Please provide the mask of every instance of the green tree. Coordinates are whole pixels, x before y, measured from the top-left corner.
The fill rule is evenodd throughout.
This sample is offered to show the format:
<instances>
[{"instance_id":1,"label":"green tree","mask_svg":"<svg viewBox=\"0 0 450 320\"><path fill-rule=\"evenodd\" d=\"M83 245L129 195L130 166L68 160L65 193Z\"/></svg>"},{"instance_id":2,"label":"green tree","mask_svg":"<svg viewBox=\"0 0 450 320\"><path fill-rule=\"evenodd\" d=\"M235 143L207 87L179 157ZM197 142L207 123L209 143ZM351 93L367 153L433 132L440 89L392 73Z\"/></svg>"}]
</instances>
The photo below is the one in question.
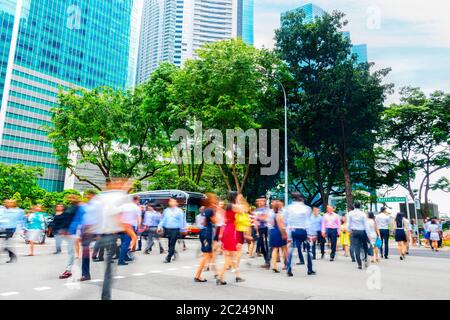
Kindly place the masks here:
<instances>
[{"instance_id":1,"label":"green tree","mask_svg":"<svg viewBox=\"0 0 450 320\"><path fill-rule=\"evenodd\" d=\"M374 130L378 127L386 93L390 90L391 85L383 85L382 81L389 69L371 72L372 64L358 64L355 55L351 55L351 44L348 38L342 35L342 28L347 24L343 13L335 12L316 19L312 22L306 22L304 13L300 11L292 11L283 16L281 27L276 32L276 53L289 65L293 81L288 82L290 107L290 119L297 124L289 135L299 140L299 144L304 147L314 161L315 176L322 199L326 200L333 190L337 174L342 174L348 208L353 203L352 186L350 167L352 162L365 151L372 149L375 142ZM301 153L306 150L300 148Z\"/></svg>"},{"instance_id":2,"label":"green tree","mask_svg":"<svg viewBox=\"0 0 450 320\"><path fill-rule=\"evenodd\" d=\"M87 164L95 166L104 175L106 182L115 176L135 177L139 180L143 180L149 177L166 164L157 159L167 148L167 140L161 129L161 123L158 119L158 113L152 109L154 105L146 102L150 99L147 86L140 86L131 91L115 90L105 87L95 89L90 91L79 89L59 94L59 106L53 109L52 126L48 127L49 139L53 144L59 163L70 170L79 180L87 183L100 190L101 186L92 181L89 177L81 176L76 168L80 165ZM73 159L72 154L78 155L78 160Z\"/></svg>"},{"instance_id":3,"label":"green tree","mask_svg":"<svg viewBox=\"0 0 450 320\"><path fill-rule=\"evenodd\" d=\"M406 87L401 90L402 97L400 104L394 104L383 113L384 125L383 135L386 144L391 146L392 154L398 158L400 164L392 170L401 185L406 188L413 199L417 198L424 203L423 213L429 214L429 191L436 187L431 184L430 179L432 175L450 166L450 122L449 118L450 106L450 94L446 94L440 91L435 92L428 97L418 88ZM424 177L420 180L418 189L413 186L417 171Z\"/></svg>"},{"instance_id":4,"label":"green tree","mask_svg":"<svg viewBox=\"0 0 450 320\"><path fill-rule=\"evenodd\" d=\"M0 200L11 199L16 193L18 198L20 195L20 200L28 198L34 201L40 198L45 192L44 190L39 187L37 179L43 176L43 168L27 167L21 164L15 165L0 164Z\"/></svg>"},{"instance_id":5,"label":"green tree","mask_svg":"<svg viewBox=\"0 0 450 320\"><path fill-rule=\"evenodd\" d=\"M226 129L240 129L245 132L250 129L259 129L270 119L276 118L279 91L270 75L279 64L275 56L266 50L260 50L247 45L241 40L226 40L207 44L196 52L198 59L187 61L182 69L175 75L173 88L174 96L174 102L177 107L177 114L180 118L187 119L187 127L192 126L195 120L201 121L205 130L214 128L222 131L224 138L226 134ZM216 163L228 190L233 190L243 191L247 183L251 167L248 160L249 155L247 152L245 164L226 164ZM204 163L197 164L194 171L194 165L191 161L192 166L188 176L193 180L199 182L199 174L203 169ZM243 151L236 148L230 151L235 155ZM271 129L268 125L263 128Z\"/></svg>"}]
</instances>

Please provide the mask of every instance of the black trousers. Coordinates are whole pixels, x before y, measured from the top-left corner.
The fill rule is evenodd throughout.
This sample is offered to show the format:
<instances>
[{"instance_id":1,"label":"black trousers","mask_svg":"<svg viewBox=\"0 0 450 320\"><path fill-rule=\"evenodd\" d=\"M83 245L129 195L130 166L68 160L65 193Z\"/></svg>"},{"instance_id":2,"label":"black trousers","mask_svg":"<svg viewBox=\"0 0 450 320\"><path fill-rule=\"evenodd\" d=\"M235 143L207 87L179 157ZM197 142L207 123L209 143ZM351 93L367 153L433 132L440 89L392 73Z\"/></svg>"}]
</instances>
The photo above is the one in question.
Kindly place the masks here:
<instances>
[{"instance_id":1,"label":"black trousers","mask_svg":"<svg viewBox=\"0 0 450 320\"><path fill-rule=\"evenodd\" d=\"M175 253L175 247L178 239L180 235L180 230L177 228L173 229L165 228L165 235L167 236L168 240L168 254L165 260L170 262Z\"/></svg>"},{"instance_id":2,"label":"black trousers","mask_svg":"<svg viewBox=\"0 0 450 320\"><path fill-rule=\"evenodd\" d=\"M331 253L330 258L334 259L336 254L337 244L338 234L338 230L336 229L327 229L326 232L331 245Z\"/></svg>"},{"instance_id":3,"label":"black trousers","mask_svg":"<svg viewBox=\"0 0 450 320\"><path fill-rule=\"evenodd\" d=\"M368 253L368 238L366 232L362 230L352 230L351 242L352 242L354 246L355 256L358 266L362 266L361 253L362 250L364 253L364 261L368 260L367 259Z\"/></svg>"},{"instance_id":4,"label":"black trousers","mask_svg":"<svg viewBox=\"0 0 450 320\"><path fill-rule=\"evenodd\" d=\"M382 242L382 245L380 249L380 254L387 258L389 254L389 230L387 229L380 229L380 234ZM384 248L384 252L383 254L383 250Z\"/></svg>"},{"instance_id":5,"label":"black trousers","mask_svg":"<svg viewBox=\"0 0 450 320\"><path fill-rule=\"evenodd\" d=\"M16 230L14 229L4 229L4 231L0 234L0 238L3 238L4 240L4 251L8 252L8 255L10 259L10 261L18 257L16 255L8 245L8 239L12 238Z\"/></svg>"},{"instance_id":6,"label":"black trousers","mask_svg":"<svg viewBox=\"0 0 450 320\"><path fill-rule=\"evenodd\" d=\"M266 265L267 264L270 263L269 253L268 236L268 228L266 227L262 228L259 228L258 231L259 235L257 239L257 245L258 245L265 260Z\"/></svg>"},{"instance_id":7,"label":"black trousers","mask_svg":"<svg viewBox=\"0 0 450 320\"><path fill-rule=\"evenodd\" d=\"M317 231L317 238L313 243L312 247L312 251L313 259L316 259L316 244L318 243L320 247L320 251L323 256L325 253L325 244L326 240L325 239L322 235L321 231Z\"/></svg>"},{"instance_id":8,"label":"black trousers","mask_svg":"<svg viewBox=\"0 0 450 320\"><path fill-rule=\"evenodd\" d=\"M99 246L105 248L106 253L107 253L105 261L106 265L103 284L101 299L104 300L111 300L111 293L112 289L111 289L114 270L115 266L112 262L117 249L117 241L118 235L114 234L105 234L101 236L99 240L98 239Z\"/></svg>"}]
</instances>

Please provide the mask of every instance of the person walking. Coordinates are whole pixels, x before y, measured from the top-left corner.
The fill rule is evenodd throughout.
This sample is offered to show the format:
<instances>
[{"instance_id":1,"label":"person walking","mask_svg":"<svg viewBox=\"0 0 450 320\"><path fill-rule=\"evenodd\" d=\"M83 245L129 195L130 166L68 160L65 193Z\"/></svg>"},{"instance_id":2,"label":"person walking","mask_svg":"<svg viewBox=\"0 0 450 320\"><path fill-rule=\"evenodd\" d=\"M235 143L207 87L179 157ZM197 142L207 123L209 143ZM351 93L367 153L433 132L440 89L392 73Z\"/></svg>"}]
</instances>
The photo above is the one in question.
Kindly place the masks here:
<instances>
[{"instance_id":1,"label":"person walking","mask_svg":"<svg viewBox=\"0 0 450 320\"><path fill-rule=\"evenodd\" d=\"M96 225L95 215L89 212L92 204L92 200L97 193L93 190L87 190L84 194L85 202L80 204L77 211L75 216L69 228L69 234L75 234L80 233L80 237L82 250L81 254L82 260L82 274L80 280L81 282L91 280L90 271L90 246L91 242L95 240L97 236L90 231ZM103 261L103 253L101 257L98 261Z\"/></svg>"},{"instance_id":2,"label":"person walking","mask_svg":"<svg viewBox=\"0 0 450 320\"><path fill-rule=\"evenodd\" d=\"M26 219L26 238L29 243L29 252L28 256L34 256L34 247L35 243L39 243L45 228L45 221L43 209L41 205L35 205L31 210Z\"/></svg>"},{"instance_id":3,"label":"person walking","mask_svg":"<svg viewBox=\"0 0 450 320\"><path fill-rule=\"evenodd\" d=\"M213 252L214 256L218 254L221 255L222 253L222 247L219 240L220 231L224 224L225 218L225 204L223 201L219 201L219 203L215 213L215 221L216 221L214 225L214 237L213 241L214 245L214 249Z\"/></svg>"},{"instance_id":4,"label":"person walking","mask_svg":"<svg viewBox=\"0 0 450 320\"><path fill-rule=\"evenodd\" d=\"M328 237L331 247L330 261L334 261L336 253L338 236L340 236L340 217L336 214L333 206L327 204L325 216L323 216L321 229L322 233L322 237Z\"/></svg>"},{"instance_id":5,"label":"person walking","mask_svg":"<svg viewBox=\"0 0 450 320\"><path fill-rule=\"evenodd\" d=\"M264 196L260 196L256 201L256 209L254 210L255 220L254 226L257 244L257 247L260 251L264 258L265 264L261 267L270 268L269 249L269 243L268 239L269 235L268 223L269 217L269 209L266 204L266 199Z\"/></svg>"},{"instance_id":6,"label":"person walking","mask_svg":"<svg viewBox=\"0 0 450 320\"><path fill-rule=\"evenodd\" d=\"M436 220L437 219L431 219L430 223L428 227L428 231L430 234L430 241L433 251L438 252L438 248L439 248L438 242L440 241L440 233L439 235L440 230L440 226Z\"/></svg>"},{"instance_id":7,"label":"person walking","mask_svg":"<svg viewBox=\"0 0 450 320\"><path fill-rule=\"evenodd\" d=\"M55 207L55 213L54 218L52 222L52 232L54 236L55 242L55 250L54 254L59 254L62 252L61 245L62 247L63 236L58 233L61 228L62 223L63 219L63 215L65 208L63 204L57 204Z\"/></svg>"},{"instance_id":8,"label":"person walking","mask_svg":"<svg viewBox=\"0 0 450 320\"><path fill-rule=\"evenodd\" d=\"M194 282L206 282L207 280L201 277L203 269L206 267L209 269L215 269L213 258L213 237L215 218L215 212L217 209L219 203L219 199L216 195L211 193L206 193L206 197L203 201L204 209L202 213L203 218L202 221L202 227L199 238L201 243L201 251L203 254L201 260L194 277Z\"/></svg>"},{"instance_id":9,"label":"person walking","mask_svg":"<svg viewBox=\"0 0 450 320\"><path fill-rule=\"evenodd\" d=\"M379 251L377 245L376 246L377 239L380 239L380 232L377 225L375 220L375 216L373 212L369 212L368 215L368 238L371 249L373 253L371 260L372 263L378 263L379 261Z\"/></svg>"},{"instance_id":10,"label":"person walking","mask_svg":"<svg viewBox=\"0 0 450 320\"><path fill-rule=\"evenodd\" d=\"M389 253L389 243L390 229L393 225L392 217L391 216L386 207L382 207L380 213L376 216L375 221L379 229L380 233L380 238L382 242L382 245L380 249L381 258L388 259Z\"/></svg>"},{"instance_id":11,"label":"person walking","mask_svg":"<svg viewBox=\"0 0 450 320\"><path fill-rule=\"evenodd\" d=\"M227 283L224 279L225 272L231 267L235 270L235 282L241 282L246 281L240 277L240 273L237 264L237 249L239 245L235 221L236 215L235 209L236 210L237 199L239 194L236 192L230 192L228 199L229 203L225 212L225 225L220 229L219 239L222 243L224 258L224 263L221 270L218 273L216 279L216 285L226 285Z\"/></svg>"},{"instance_id":12,"label":"person walking","mask_svg":"<svg viewBox=\"0 0 450 320\"><path fill-rule=\"evenodd\" d=\"M23 228L24 220L25 215L23 210L17 207L17 203L16 200L5 200L5 207L0 208L0 238L3 238L4 240L3 250L7 252L9 259L6 263L15 263L17 260L17 256L11 247L7 244L11 241L9 241L14 235L17 229Z\"/></svg>"},{"instance_id":13,"label":"person walking","mask_svg":"<svg viewBox=\"0 0 450 320\"><path fill-rule=\"evenodd\" d=\"M243 195L239 193L237 197L237 201L234 205L234 209L233 209L236 213L235 222L238 242L237 251L236 256L237 254L236 265L238 269L240 266L240 262L242 254L242 248L245 242L251 240L251 222L249 214L250 210L250 207Z\"/></svg>"},{"instance_id":14,"label":"person walking","mask_svg":"<svg viewBox=\"0 0 450 320\"><path fill-rule=\"evenodd\" d=\"M168 203L169 207L164 210L162 218L158 226L157 232L160 233L164 232L168 238L169 245L168 254L163 263L171 263L172 258L175 254L175 248L177 240L180 236L180 233L184 230L186 225L185 218L183 211L178 207L178 202L176 198L171 198Z\"/></svg>"},{"instance_id":15,"label":"person walking","mask_svg":"<svg viewBox=\"0 0 450 320\"><path fill-rule=\"evenodd\" d=\"M80 197L76 195L68 195L67 200L72 204L66 208L62 214L58 216L59 220L55 223L55 227L57 231L58 237L60 237L60 245L64 239L67 243L68 253L68 262L65 270L59 277L59 279L66 279L72 276L72 268L74 263L75 255L75 237L77 229L70 230L70 227L79 209L80 205Z\"/></svg>"},{"instance_id":16,"label":"person walking","mask_svg":"<svg viewBox=\"0 0 450 320\"><path fill-rule=\"evenodd\" d=\"M405 227L406 229L406 220L403 213L399 212L396 216L394 224L395 224L395 241L397 242L398 250L400 256L400 260L405 260L406 258L406 254L407 250L406 243L407 241Z\"/></svg>"},{"instance_id":17,"label":"person walking","mask_svg":"<svg viewBox=\"0 0 450 320\"><path fill-rule=\"evenodd\" d=\"M412 219L411 222L411 230L412 246L414 247L418 245L419 233L419 231L417 223L415 219Z\"/></svg>"},{"instance_id":18,"label":"person walking","mask_svg":"<svg viewBox=\"0 0 450 320\"><path fill-rule=\"evenodd\" d=\"M132 197L132 202L124 204L120 207L122 224L125 226L125 230L120 236L121 244L118 262L118 266L123 266L128 265L128 262L133 260L130 256L130 252L135 249L136 242L137 238L136 232L138 227L141 223L141 215L140 200L139 196L136 195Z\"/></svg>"},{"instance_id":19,"label":"person walking","mask_svg":"<svg viewBox=\"0 0 450 320\"><path fill-rule=\"evenodd\" d=\"M303 196L299 193L292 193L293 203L287 206L284 217L285 224L287 228L289 241L291 245L289 248L287 263L287 274L289 277L293 277L292 268L292 258L295 247L301 256L302 243L306 243L307 255L307 275L313 275L317 273L313 269L311 247L308 239L307 228L308 230L312 210L309 206L305 205Z\"/></svg>"},{"instance_id":20,"label":"person walking","mask_svg":"<svg viewBox=\"0 0 450 320\"><path fill-rule=\"evenodd\" d=\"M361 251L365 252L364 253L364 257L365 267L367 267L368 249L367 245L368 243L367 231L368 231L367 217L365 213L361 210L361 204L358 200L354 204L355 209L348 213L348 228L350 232L351 236L351 242L353 243L355 252L355 258L358 265L358 269L362 269Z\"/></svg>"},{"instance_id":21,"label":"person walking","mask_svg":"<svg viewBox=\"0 0 450 320\"><path fill-rule=\"evenodd\" d=\"M281 207L278 203L273 206L274 217L273 215L273 228L270 229L270 234L269 238L270 246L272 249L272 271L276 273L281 273L277 268L278 255L280 250L282 254L284 263L286 266L287 258L287 233L284 224L283 217L281 211Z\"/></svg>"},{"instance_id":22,"label":"person walking","mask_svg":"<svg viewBox=\"0 0 450 320\"><path fill-rule=\"evenodd\" d=\"M317 207L313 207L312 210L312 214L310 224L310 233L309 233L313 238L314 240L312 246L312 250L313 260L316 260L316 244L318 243L320 247L321 257L321 259L323 259L325 255L325 239L322 235L322 227L323 217L320 213L320 209Z\"/></svg>"},{"instance_id":23,"label":"person walking","mask_svg":"<svg viewBox=\"0 0 450 320\"><path fill-rule=\"evenodd\" d=\"M347 218L348 217L344 214L341 218L339 242L344 252L344 256L349 258L350 254L350 233L348 229ZM355 262L354 257L353 257L351 262Z\"/></svg>"},{"instance_id":24,"label":"person walking","mask_svg":"<svg viewBox=\"0 0 450 320\"><path fill-rule=\"evenodd\" d=\"M149 203L146 208L146 211L144 215L143 225L146 230L147 236L147 242L146 247L143 254L150 254L152 250L155 240L158 242L160 255L164 253L164 249L161 242L160 237L157 231L160 222L162 218L161 212L156 211Z\"/></svg>"}]
</instances>

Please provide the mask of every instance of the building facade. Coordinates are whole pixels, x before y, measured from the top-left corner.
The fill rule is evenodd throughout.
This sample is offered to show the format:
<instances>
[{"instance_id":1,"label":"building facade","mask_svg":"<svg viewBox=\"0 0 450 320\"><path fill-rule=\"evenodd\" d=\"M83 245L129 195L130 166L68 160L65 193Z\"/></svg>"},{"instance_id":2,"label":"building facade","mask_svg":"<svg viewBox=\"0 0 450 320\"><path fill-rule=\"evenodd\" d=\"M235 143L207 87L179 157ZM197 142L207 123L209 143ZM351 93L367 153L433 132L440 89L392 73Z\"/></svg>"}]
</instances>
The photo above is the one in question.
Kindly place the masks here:
<instances>
[{"instance_id":1,"label":"building facade","mask_svg":"<svg viewBox=\"0 0 450 320\"><path fill-rule=\"evenodd\" d=\"M88 89L105 85L117 88L126 88L129 68L130 22L133 5L133 0L90 1L86 0L1 0L0 5L0 59L1 67L0 90L1 98L0 121L0 162L11 164L22 164L32 166L43 167L45 171L43 178L38 181L41 186L50 191L63 190L66 171L59 166L51 144L48 140L45 126L51 126L52 108L57 107L57 95L60 89L65 90L82 87Z\"/></svg>"},{"instance_id":2,"label":"building facade","mask_svg":"<svg viewBox=\"0 0 450 320\"><path fill-rule=\"evenodd\" d=\"M138 83L142 83L148 80L153 70L162 62L170 62L180 67L185 60L195 58L195 51L206 43L240 37L249 44L253 44L253 0L145 0L142 18L138 68Z\"/></svg>"}]
</instances>

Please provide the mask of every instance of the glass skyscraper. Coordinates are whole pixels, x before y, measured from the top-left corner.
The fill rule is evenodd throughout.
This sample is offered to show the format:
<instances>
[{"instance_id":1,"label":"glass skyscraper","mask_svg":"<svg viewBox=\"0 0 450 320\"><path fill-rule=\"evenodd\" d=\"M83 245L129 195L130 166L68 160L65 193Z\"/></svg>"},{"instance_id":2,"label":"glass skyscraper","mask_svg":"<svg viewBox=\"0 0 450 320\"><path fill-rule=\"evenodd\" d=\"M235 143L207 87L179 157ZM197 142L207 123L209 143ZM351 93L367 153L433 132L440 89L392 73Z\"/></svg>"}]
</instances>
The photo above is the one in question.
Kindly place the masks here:
<instances>
[{"instance_id":1,"label":"glass skyscraper","mask_svg":"<svg viewBox=\"0 0 450 320\"><path fill-rule=\"evenodd\" d=\"M254 43L254 0L238 0L237 35L241 38L248 44L253 45Z\"/></svg>"},{"instance_id":2,"label":"glass skyscraper","mask_svg":"<svg viewBox=\"0 0 450 320\"><path fill-rule=\"evenodd\" d=\"M318 6L312 3L307 4L302 6L292 11L303 11L305 15L305 22L309 23L314 21L313 20L326 14L324 10ZM352 53L356 55L358 63L364 63L368 62L367 45L365 44L352 45ZM343 36L350 38L350 33L347 31L343 31ZM281 18L282 20L285 13L281 14Z\"/></svg>"},{"instance_id":3,"label":"glass skyscraper","mask_svg":"<svg viewBox=\"0 0 450 320\"><path fill-rule=\"evenodd\" d=\"M254 0L145 0L142 18L138 68L138 83L142 83L148 80L153 70L162 62L169 62L179 66L187 59L195 58L195 51L206 43L240 37L249 44L253 44L254 37L253 22L253 12Z\"/></svg>"},{"instance_id":4,"label":"glass skyscraper","mask_svg":"<svg viewBox=\"0 0 450 320\"><path fill-rule=\"evenodd\" d=\"M64 189L65 170L58 165L51 144L43 127L51 124L51 108L57 106L58 89L81 88L89 89L105 85L117 88L126 87L129 65L130 23L133 0L1 0L0 5L0 59L1 67L0 90L1 98L0 121L0 162L12 164L20 163L31 166L43 167L45 171L44 177L38 182L46 189L52 191Z\"/></svg>"}]
</instances>

